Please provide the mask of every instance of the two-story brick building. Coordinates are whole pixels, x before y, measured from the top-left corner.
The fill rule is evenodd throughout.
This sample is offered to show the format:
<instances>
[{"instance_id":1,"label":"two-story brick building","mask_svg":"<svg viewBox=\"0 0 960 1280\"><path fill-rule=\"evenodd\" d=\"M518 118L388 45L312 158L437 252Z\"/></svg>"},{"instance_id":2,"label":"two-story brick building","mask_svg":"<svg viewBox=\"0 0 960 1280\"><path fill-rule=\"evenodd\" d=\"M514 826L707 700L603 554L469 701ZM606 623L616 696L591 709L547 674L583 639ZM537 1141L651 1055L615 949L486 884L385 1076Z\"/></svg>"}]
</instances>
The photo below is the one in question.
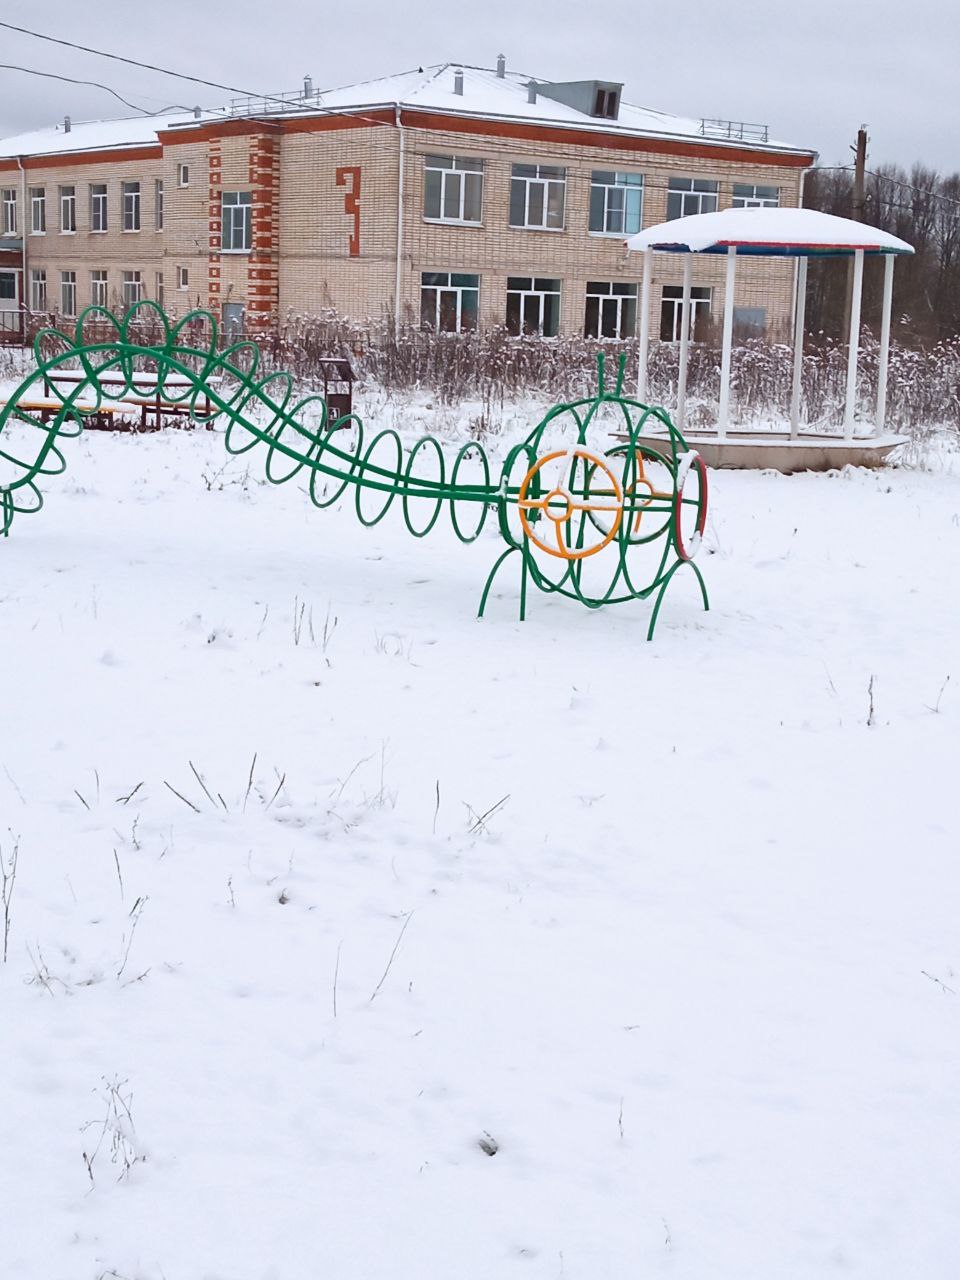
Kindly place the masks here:
<instances>
[{"instance_id":1,"label":"two-story brick building","mask_svg":"<svg viewBox=\"0 0 960 1280\"><path fill-rule=\"evenodd\" d=\"M623 249L626 235L671 217L735 205L798 205L813 152L771 141L764 127L670 116L621 102L621 85L609 81L549 82L508 72L502 58L493 72L453 63L327 92L304 91L259 101L243 100L222 111L69 125L0 142L0 330L15 328L20 310L72 317L92 302L122 308L150 296L175 315L197 305L212 309L228 325L262 332L284 315L333 308L348 316L411 319L446 329L505 324L512 330L631 337L636 320L640 262ZM789 326L793 268L746 261L737 277L736 318L743 326L775 332ZM662 338L677 334L680 268L673 258L655 265ZM696 262L693 295L699 320L720 307L720 263Z\"/></svg>"}]
</instances>

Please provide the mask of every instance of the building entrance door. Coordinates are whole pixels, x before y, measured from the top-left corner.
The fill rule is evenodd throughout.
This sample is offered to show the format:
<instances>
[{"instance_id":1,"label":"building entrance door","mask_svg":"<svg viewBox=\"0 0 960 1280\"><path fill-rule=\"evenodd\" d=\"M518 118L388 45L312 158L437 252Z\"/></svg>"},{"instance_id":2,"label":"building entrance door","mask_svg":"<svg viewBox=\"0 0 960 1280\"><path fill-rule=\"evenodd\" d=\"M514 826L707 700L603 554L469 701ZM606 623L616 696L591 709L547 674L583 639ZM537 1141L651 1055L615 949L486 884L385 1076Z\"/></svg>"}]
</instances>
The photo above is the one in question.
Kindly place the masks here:
<instances>
[{"instance_id":1,"label":"building entrance door","mask_svg":"<svg viewBox=\"0 0 960 1280\"><path fill-rule=\"evenodd\" d=\"M19 334L21 325L19 287L19 272L15 270L0 270L0 338L14 333Z\"/></svg>"},{"instance_id":2,"label":"building entrance door","mask_svg":"<svg viewBox=\"0 0 960 1280\"><path fill-rule=\"evenodd\" d=\"M243 336L245 308L242 303L224 303L222 308L223 332L225 339L233 341Z\"/></svg>"}]
</instances>

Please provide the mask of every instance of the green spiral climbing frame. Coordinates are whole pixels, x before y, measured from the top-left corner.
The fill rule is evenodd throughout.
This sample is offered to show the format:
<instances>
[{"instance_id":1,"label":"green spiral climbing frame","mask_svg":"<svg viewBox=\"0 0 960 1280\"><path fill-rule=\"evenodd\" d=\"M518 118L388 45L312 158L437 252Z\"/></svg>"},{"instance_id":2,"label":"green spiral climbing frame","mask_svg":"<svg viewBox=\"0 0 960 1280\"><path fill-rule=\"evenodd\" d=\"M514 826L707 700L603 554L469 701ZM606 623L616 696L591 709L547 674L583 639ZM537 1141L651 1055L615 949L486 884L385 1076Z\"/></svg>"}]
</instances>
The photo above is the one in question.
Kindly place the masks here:
<instances>
[{"instance_id":1,"label":"green spiral climbing frame","mask_svg":"<svg viewBox=\"0 0 960 1280\"><path fill-rule=\"evenodd\" d=\"M102 307L89 307L78 319L73 337L52 328L39 333L34 345L36 368L0 407L0 530L7 536L15 515L38 512L44 503L39 483L66 470L62 443L78 435L87 419L119 407L149 381L150 395L180 407L194 422L222 421L226 450L237 456L262 445L266 480L279 485L303 474L310 499L317 507L329 507L350 495L361 523L378 524L398 499L404 524L415 538L432 532L446 507L454 534L465 544L480 537L492 512L505 547L487 576L478 611L483 616L497 572L516 555L520 570L520 618L525 618L528 586L574 599L590 608L655 596L647 636L652 638L664 594L679 567L688 565L695 574L705 608L709 607L705 584L694 562L708 512L706 470L664 411L623 396L624 358L620 360L614 388L607 391L603 355L599 355L597 395L552 408L523 441L511 448L497 470L480 442L465 443L451 460L435 436L423 436L406 452L396 430L383 429L369 439L357 414L330 421L321 395L297 398L292 376L284 371L261 372L259 347L245 339L220 347L215 319L206 312L192 312L174 325L158 305L143 300L121 320ZM58 389L57 374L69 370L76 381ZM598 422L598 412L610 406L615 422ZM14 422L28 425L32 431L10 433ZM647 441L651 427L658 429L655 447Z\"/></svg>"}]
</instances>

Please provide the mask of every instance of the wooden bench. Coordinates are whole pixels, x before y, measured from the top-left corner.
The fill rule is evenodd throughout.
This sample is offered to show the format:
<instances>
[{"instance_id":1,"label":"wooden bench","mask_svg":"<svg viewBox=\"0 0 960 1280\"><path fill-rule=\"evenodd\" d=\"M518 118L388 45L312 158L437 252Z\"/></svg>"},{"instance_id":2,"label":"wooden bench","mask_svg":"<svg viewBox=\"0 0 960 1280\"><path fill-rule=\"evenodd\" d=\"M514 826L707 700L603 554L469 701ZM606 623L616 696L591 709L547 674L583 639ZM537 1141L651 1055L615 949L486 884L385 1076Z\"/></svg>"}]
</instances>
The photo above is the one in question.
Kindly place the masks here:
<instances>
[{"instance_id":1,"label":"wooden bench","mask_svg":"<svg viewBox=\"0 0 960 1280\"><path fill-rule=\"evenodd\" d=\"M147 430L152 415L154 429L160 429L164 417L191 417L190 405L193 397L185 394L183 400L171 400L162 393L168 389L186 392L196 384L184 375L172 374L164 378L162 388L158 387L156 375L147 372L135 371L129 380L121 372L107 371L97 376L101 389L123 388L122 398L115 403L140 414L140 430ZM83 370L58 370L47 374L44 388L50 395L55 388L67 389L87 380L87 376ZM223 380L219 377L206 378L203 399L203 413L193 413L194 420L205 421L216 416L217 411L211 404L208 388L217 388Z\"/></svg>"},{"instance_id":2,"label":"wooden bench","mask_svg":"<svg viewBox=\"0 0 960 1280\"><path fill-rule=\"evenodd\" d=\"M68 407L76 410L83 420L85 425L112 425L111 420L114 416L123 415L126 410L137 407L120 402L98 405L93 402L85 402L77 401ZM21 410L26 413L37 413L43 425L56 417L64 407L64 401L54 398L42 399L18 400L15 404L15 410ZM6 407L9 401L0 400L0 410Z\"/></svg>"}]
</instances>

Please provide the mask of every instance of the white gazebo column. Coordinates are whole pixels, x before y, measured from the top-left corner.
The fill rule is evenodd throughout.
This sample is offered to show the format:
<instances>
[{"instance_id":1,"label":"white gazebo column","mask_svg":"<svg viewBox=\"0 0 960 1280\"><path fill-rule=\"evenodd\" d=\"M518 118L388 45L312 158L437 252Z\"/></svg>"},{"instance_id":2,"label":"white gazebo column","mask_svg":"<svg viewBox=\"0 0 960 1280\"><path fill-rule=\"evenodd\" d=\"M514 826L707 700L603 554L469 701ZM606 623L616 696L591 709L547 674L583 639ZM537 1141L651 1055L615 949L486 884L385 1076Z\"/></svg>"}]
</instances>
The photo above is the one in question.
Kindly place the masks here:
<instances>
[{"instance_id":1,"label":"white gazebo column","mask_svg":"<svg viewBox=\"0 0 960 1280\"><path fill-rule=\"evenodd\" d=\"M854 434L854 420L856 401L859 341L864 259L864 249L856 249L854 253L854 274L851 305L845 411L844 416L844 439L852 439Z\"/></svg>"},{"instance_id":2,"label":"white gazebo column","mask_svg":"<svg viewBox=\"0 0 960 1280\"><path fill-rule=\"evenodd\" d=\"M644 248L643 253L643 269L640 304L640 321L637 400L645 404L647 399L648 359L653 253L652 248Z\"/></svg>"},{"instance_id":3,"label":"white gazebo column","mask_svg":"<svg viewBox=\"0 0 960 1280\"><path fill-rule=\"evenodd\" d=\"M790 416L790 437L795 440L799 435L800 408L802 381L802 371L808 260L807 256L801 256L798 261L796 303L794 327L793 377Z\"/></svg>"},{"instance_id":4,"label":"white gazebo column","mask_svg":"<svg viewBox=\"0 0 960 1280\"><path fill-rule=\"evenodd\" d=\"M692 256L689 252L684 255L682 300L681 305L681 327L679 361L677 405L677 418L676 425L680 431L684 430L687 375L689 354L692 269Z\"/></svg>"},{"instance_id":5,"label":"white gazebo column","mask_svg":"<svg viewBox=\"0 0 960 1280\"><path fill-rule=\"evenodd\" d=\"M874 434L878 436L883 433L885 422L888 368L893 288L893 274L895 258L893 254L886 254L884 260L884 274L878 379L877 404Z\"/></svg>"},{"instance_id":6,"label":"white gazebo column","mask_svg":"<svg viewBox=\"0 0 960 1280\"><path fill-rule=\"evenodd\" d=\"M718 421L718 440L725 439L727 433L729 414L733 317L736 255L736 247L731 245L727 249L727 257L721 357L719 412Z\"/></svg>"}]
</instances>

